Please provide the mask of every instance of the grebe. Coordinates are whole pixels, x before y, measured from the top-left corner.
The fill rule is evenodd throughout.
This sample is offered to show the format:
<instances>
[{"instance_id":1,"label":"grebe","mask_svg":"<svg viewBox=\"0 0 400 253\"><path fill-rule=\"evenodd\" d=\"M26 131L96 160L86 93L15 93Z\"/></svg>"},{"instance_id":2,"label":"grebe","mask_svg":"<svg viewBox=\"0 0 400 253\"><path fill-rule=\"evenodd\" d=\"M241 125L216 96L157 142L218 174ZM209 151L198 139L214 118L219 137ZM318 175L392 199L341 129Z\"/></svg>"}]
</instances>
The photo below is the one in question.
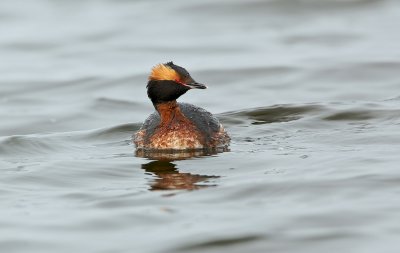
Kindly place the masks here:
<instances>
[{"instance_id":1,"label":"grebe","mask_svg":"<svg viewBox=\"0 0 400 253\"><path fill-rule=\"evenodd\" d=\"M147 93L154 106L156 111L147 118L137 133L132 137L137 149L161 151L166 150L214 149L225 148L229 145L230 138L225 130L216 117L209 112L199 107L186 103L177 103L176 99L191 89L207 89L205 85L196 82L184 68L176 65L172 61L164 64L159 64L152 68L151 74L148 79L147 89Z\"/></svg>"}]
</instances>

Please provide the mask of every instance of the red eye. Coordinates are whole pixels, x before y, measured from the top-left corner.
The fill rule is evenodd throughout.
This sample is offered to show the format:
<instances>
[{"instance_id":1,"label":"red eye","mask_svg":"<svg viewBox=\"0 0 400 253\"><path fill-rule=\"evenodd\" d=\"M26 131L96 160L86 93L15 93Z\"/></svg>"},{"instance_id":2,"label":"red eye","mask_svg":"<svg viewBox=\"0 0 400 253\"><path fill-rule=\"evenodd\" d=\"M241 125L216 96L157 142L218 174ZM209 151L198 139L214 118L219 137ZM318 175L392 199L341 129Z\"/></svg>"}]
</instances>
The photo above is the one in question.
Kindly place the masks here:
<instances>
[{"instance_id":1,"label":"red eye","mask_svg":"<svg viewBox=\"0 0 400 253\"><path fill-rule=\"evenodd\" d=\"M186 84L181 81L177 79L175 79L175 83L176 82L180 84L184 85Z\"/></svg>"}]
</instances>

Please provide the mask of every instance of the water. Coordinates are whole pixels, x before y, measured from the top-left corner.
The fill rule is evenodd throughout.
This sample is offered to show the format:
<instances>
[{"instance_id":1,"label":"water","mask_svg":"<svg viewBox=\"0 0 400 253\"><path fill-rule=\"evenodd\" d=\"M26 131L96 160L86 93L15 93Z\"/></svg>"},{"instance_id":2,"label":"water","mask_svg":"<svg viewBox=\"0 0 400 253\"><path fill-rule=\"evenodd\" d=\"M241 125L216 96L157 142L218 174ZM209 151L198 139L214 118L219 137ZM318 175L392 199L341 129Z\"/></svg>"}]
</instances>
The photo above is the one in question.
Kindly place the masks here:
<instances>
[{"instance_id":1,"label":"water","mask_svg":"<svg viewBox=\"0 0 400 253\"><path fill-rule=\"evenodd\" d=\"M4 1L0 2L0 113L1 117L0 132L0 252L292 252L398 252L400 231L399 173L400 115L400 55L398 25L400 21L400 2L393 0L204 1L36 1ZM190 91L180 100L198 105L216 114L232 136L231 151L217 154L195 154L175 160L155 160L137 156L130 137L153 110L145 89L147 75L154 64L171 60L187 68L195 79L208 85L210 89Z\"/></svg>"}]
</instances>

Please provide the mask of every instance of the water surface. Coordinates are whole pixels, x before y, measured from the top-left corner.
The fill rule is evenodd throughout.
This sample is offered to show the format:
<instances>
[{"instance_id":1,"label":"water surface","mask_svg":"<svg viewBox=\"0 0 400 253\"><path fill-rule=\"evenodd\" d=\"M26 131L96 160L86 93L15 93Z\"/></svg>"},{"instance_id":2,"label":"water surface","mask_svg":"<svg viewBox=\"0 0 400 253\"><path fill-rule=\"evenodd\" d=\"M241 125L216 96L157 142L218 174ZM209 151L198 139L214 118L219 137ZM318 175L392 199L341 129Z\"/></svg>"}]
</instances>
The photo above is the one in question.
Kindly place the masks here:
<instances>
[{"instance_id":1,"label":"water surface","mask_svg":"<svg viewBox=\"0 0 400 253\"><path fill-rule=\"evenodd\" d=\"M252 252L398 252L400 208L399 136L400 118L400 57L398 25L400 21L400 3L394 0L214 1L56 1L35 0L22 3L4 1L0 3L0 55L0 170L0 252ZM186 157L162 159L149 159L136 154L130 137L154 109L146 95L146 78L153 65L171 60L187 68L196 80L207 84L210 89L187 92L180 100L198 105L216 114L232 137L230 151L221 153L195 154Z\"/></svg>"}]
</instances>

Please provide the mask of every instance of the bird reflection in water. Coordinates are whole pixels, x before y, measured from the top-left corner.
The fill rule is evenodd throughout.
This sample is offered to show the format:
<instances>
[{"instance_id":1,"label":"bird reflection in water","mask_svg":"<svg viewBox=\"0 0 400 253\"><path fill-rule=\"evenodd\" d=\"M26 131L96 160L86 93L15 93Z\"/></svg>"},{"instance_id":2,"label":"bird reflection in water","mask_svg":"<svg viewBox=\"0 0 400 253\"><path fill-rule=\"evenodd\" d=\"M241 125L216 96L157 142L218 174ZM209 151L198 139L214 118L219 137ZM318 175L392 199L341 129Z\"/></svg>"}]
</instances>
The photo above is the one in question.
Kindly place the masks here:
<instances>
[{"instance_id":1,"label":"bird reflection in water","mask_svg":"<svg viewBox=\"0 0 400 253\"><path fill-rule=\"evenodd\" d=\"M152 180L150 184L151 186L151 190L194 190L213 186L217 186L214 184L207 184L210 179L215 179L221 177L214 175L203 175L180 172L176 165L173 161L189 159L189 158L215 155L215 154L220 152L216 151L200 151L167 153L165 152L153 152L137 151L136 156L152 159L153 161L142 165L142 168L149 174L157 176L157 178Z\"/></svg>"}]
</instances>

